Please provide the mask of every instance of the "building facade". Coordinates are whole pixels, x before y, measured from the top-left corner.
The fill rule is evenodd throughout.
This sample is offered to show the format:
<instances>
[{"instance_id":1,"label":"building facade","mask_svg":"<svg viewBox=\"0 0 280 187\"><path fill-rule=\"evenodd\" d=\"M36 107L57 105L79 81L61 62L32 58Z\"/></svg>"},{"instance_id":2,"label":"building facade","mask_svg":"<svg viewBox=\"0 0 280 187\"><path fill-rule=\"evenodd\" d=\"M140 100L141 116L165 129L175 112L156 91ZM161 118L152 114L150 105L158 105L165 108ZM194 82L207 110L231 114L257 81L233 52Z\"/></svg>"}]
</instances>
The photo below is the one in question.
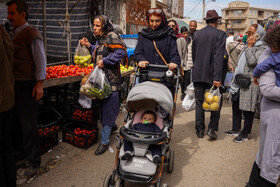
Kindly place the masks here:
<instances>
[{"instance_id":1,"label":"building facade","mask_svg":"<svg viewBox=\"0 0 280 187\"><path fill-rule=\"evenodd\" d=\"M261 23L267 19L272 18L279 19L279 16L280 10L265 9L263 8L251 7L249 3L240 1L236 1L229 3L228 7L223 9L222 10L222 15L224 23L227 28L231 28L230 27L234 29L235 33L240 33L244 34L246 32L250 25L257 23Z\"/></svg>"},{"instance_id":2,"label":"building facade","mask_svg":"<svg viewBox=\"0 0 280 187\"><path fill-rule=\"evenodd\" d=\"M125 33L128 34L136 34L142 30L143 28L147 26L146 20L146 16L147 10L151 8L151 0L136 0L138 1L131 0L127 0L126 3L126 28ZM159 8L163 9L166 15L167 19L172 17L183 18L183 14L184 8L183 10L184 4L184 0L156 0L156 7Z\"/></svg>"}]
</instances>

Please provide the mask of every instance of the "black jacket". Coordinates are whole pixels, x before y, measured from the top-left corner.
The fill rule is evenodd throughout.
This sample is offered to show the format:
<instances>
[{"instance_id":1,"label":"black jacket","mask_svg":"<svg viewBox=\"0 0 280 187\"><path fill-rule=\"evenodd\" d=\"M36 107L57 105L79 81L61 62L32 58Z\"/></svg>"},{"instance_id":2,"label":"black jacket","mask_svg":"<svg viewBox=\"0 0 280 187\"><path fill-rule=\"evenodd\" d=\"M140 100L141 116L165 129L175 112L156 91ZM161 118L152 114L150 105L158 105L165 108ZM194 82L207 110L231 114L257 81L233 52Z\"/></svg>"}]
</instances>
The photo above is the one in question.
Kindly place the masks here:
<instances>
[{"instance_id":1,"label":"black jacket","mask_svg":"<svg viewBox=\"0 0 280 187\"><path fill-rule=\"evenodd\" d=\"M192 79L194 83L201 82L206 83L212 85L214 81L218 81L222 82L222 77L224 65L224 59L226 39L226 33L222 31L217 29L210 25L208 25L201 30L194 32L194 38L192 52L192 56L194 64L193 69Z\"/></svg>"},{"instance_id":2,"label":"black jacket","mask_svg":"<svg viewBox=\"0 0 280 187\"><path fill-rule=\"evenodd\" d=\"M143 61L148 61L150 64L165 65L165 64L156 50L154 46L153 41L145 37L140 33L139 32L138 38L138 42L134 52L135 56L135 60L136 62ZM157 47L167 62L168 63L172 62L178 65L182 64L181 63L181 60L178 51L177 46L176 39L169 35L165 35L165 36L160 38L156 40Z\"/></svg>"}]
</instances>

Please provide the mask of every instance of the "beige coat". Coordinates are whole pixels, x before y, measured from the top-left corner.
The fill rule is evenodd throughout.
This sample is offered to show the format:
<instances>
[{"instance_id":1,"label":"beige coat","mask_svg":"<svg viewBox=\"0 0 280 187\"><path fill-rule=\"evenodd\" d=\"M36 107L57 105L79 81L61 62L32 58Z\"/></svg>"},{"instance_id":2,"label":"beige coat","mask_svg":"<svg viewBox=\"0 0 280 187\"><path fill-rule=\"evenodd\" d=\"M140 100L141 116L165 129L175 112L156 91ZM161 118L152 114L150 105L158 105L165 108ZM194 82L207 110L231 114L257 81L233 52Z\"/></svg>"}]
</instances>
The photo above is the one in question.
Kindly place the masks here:
<instances>
[{"instance_id":1,"label":"beige coat","mask_svg":"<svg viewBox=\"0 0 280 187\"><path fill-rule=\"evenodd\" d=\"M177 46L178 50L181 60L181 67L182 65L184 72L185 70L184 66L186 65L188 53L187 50L187 44L186 40L182 37L178 37L180 38L177 38Z\"/></svg>"},{"instance_id":2,"label":"beige coat","mask_svg":"<svg viewBox=\"0 0 280 187\"><path fill-rule=\"evenodd\" d=\"M239 102L240 106L240 110L254 112L255 107L257 103L259 95L259 87L254 85L255 84L251 83L250 87L246 89L240 88L240 98ZM261 45L256 46L249 48L245 47L242 53L245 52L246 59L246 63L244 69L244 74L249 75L253 80L253 71L257 64L258 64L258 60L261 55L265 49L267 47L263 44Z\"/></svg>"}]
</instances>

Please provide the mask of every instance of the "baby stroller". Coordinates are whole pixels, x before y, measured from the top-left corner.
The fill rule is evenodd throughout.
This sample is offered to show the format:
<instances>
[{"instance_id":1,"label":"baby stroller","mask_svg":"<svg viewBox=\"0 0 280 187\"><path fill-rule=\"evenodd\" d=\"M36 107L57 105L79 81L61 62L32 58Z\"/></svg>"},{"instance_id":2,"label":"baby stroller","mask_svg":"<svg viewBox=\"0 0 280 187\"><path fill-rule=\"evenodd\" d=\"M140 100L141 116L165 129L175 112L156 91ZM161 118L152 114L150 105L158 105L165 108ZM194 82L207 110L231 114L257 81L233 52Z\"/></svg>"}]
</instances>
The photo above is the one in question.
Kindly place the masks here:
<instances>
[{"instance_id":1,"label":"baby stroller","mask_svg":"<svg viewBox=\"0 0 280 187\"><path fill-rule=\"evenodd\" d=\"M172 132L177 94L178 90L180 73L178 69L176 74L172 73L171 79L169 73L165 73L165 70L168 70L168 66L156 65L149 65L144 69L140 69L136 67L134 80L130 91L127 98L126 108L128 112L125 117L124 124L120 129L120 133L117 137L117 146L115 166L113 172L105 177L103 187L124 186L126 181L137 183L149 184L149 186L159 187L161 186L166 187L169 186L165 183L161 185L161 177L164 165L168 165L167 172L172 173L174 161L174 150L170 150L170 141ZM151 110L157 112L157 119L156 124L162 129L162 133L151 133L133 130L130 128L133 124L138 122L142 113L147 110ZM161 159L161 163L157 164L153 163L151 153L147 148L152 144L161 145L162 154ZM124 153L124 139L133 143L134 153L132 160L121 160L121 157ZM173 99L172 95L168 88L160 82L168 82L173 81L175 84L175 94ZM136 86L135 85L135 81L139 78L144 82ZM162 68L161 72L157 70ZM157 71L154 71L155 67Z\"/></svg>"}]
</instances>

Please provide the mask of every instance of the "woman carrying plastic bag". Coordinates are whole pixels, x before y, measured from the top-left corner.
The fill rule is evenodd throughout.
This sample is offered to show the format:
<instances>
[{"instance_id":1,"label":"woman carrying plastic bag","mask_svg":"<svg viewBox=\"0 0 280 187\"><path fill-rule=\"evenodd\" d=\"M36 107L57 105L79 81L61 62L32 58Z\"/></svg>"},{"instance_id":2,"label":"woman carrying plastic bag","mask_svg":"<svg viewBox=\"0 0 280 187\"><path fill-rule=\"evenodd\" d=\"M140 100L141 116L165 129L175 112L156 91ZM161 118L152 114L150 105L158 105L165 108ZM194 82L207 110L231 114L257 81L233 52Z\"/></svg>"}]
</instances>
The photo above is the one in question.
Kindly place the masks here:
<instances>
[{"instance_id":1,"label":"woman carrying plastic bag","mask_svg":"<svg viewBox=\"0 0 280 187\"><path fill-rule=\"evenodd\" d=\"M101 105L101 117L102 127L101 136L102 136L100 145L95 152L95 155L100 155L104 153L108 150L109 146L110 136L112 129L115 130L117 129L115 122L119 112L119 93L121 82L120 63L123 58L127 59L127 55L125 45L120 36L113 32L113 27L111 22L106 16L102 15L103 16L96 16L93 20L94 32L94 36L98 39L95 45L89 44L87 37L80 40L81 45L85 46L91 51L94 65L103 71L102 72L104 79L107 78L111 88L111 92L107 98L106 94L102 95L101 90L97 96L97 99L102 99L100 103ZM94 80L98 80L92 77L95 71L99 71L96 67L92 73L87 83L94 85ZM94 90L92 89L92 94L89 87L87 94L93 95ZM101 76L100 71L97 76ZM107 83L103 84L100 85L107 85ZM90 88L96 88L94 86Z\"/></svg>"}]
</instances>

